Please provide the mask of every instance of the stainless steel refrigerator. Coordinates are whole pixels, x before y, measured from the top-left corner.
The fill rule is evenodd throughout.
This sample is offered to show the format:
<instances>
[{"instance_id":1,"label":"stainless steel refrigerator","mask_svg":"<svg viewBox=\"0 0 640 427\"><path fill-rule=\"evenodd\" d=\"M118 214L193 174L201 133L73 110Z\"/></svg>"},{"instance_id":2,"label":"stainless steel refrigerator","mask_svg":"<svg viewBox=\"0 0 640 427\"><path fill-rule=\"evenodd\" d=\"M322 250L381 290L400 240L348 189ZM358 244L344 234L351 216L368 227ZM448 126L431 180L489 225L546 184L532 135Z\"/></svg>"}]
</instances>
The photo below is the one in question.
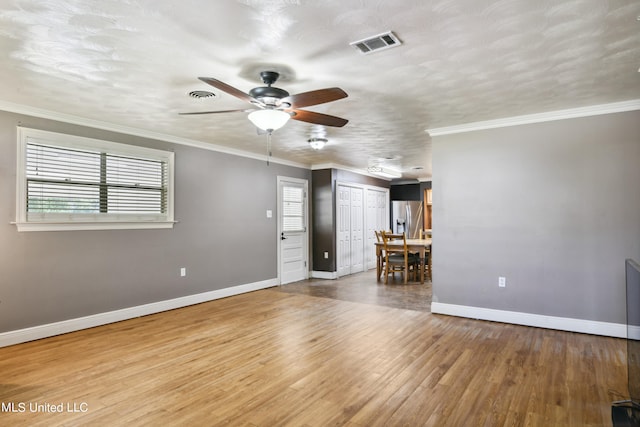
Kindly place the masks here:
<instances>
[{"instance_id":1,"label":"stainless steel refrigerator","mask_svg":"<svg viewBox=\"0 0 640 427\"><path fill-rule=\"evenodd\" d=\"M391 213L392 213L392 231L395 233L405 233L407 238L419 238L421 237L420 233L423 227L423 206L421 201L393 201Z\"/></svg>"}]
</instances>

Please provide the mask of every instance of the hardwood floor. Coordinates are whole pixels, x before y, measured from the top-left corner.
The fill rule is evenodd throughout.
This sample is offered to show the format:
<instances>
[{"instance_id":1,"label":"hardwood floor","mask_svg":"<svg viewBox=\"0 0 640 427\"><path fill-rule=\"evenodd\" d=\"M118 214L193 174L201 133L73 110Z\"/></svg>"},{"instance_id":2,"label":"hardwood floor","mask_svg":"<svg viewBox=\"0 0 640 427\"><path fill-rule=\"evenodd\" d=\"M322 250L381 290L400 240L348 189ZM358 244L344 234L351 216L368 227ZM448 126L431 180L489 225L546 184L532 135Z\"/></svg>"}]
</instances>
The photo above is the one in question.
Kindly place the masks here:
<instances>
[{"instance_id":1,"label":"hardwood floor","mask_svg":"<svg viewBox=\"0 0 640 427\"><path fill-rule=\"evenodd\" d=\"M0 349L0 425L24 426L87 425L97 426L144 425L322 426L333 425L360 426L611 426L609 405L626 387L625 343L618 339L435 315L422 311L295 293L288 289L269 289L28 343ZM361 280L360 286L378 286L373 282ZM63 413L49 410L62 404ZM334 293L353 296L342 289Z\"/></svg>"},{"instance_id":2,"label":"hardwood floor","mask_svg":"<svg viewBox=\"0 0 640 427\"><path fill-rule=\"evenodd\" d=\"M430 282L421 283L409 281L406 285L400 280L399 274L394 283L390 280L388 285L376 281L374 270L355 274L335 280L312 279L290 284L276 288L284 292L300 294L369 304L379 305L388 307L430 312L430 306L432 298L432 288Z\"/></svg>"}]
</instances>

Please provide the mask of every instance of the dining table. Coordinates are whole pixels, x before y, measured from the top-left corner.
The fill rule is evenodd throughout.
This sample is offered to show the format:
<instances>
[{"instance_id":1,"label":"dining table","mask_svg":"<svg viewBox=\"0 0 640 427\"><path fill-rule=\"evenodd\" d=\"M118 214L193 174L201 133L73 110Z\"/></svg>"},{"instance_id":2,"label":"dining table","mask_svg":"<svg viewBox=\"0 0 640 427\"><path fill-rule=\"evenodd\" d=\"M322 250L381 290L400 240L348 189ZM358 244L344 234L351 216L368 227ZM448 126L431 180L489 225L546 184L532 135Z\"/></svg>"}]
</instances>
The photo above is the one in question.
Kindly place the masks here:
<instances>
[{"instance_id":1,"label":"dining table","mask_svg":"<svg viewBox=\"0 0 640 427\"><path fill-rule=\"evenodd\" d=\"M425 254L431 251L432 239L430 238L418 238L416 239L406 239L407 249L410 252L418 253L420 260L420 283L424 283L424 272ZM384 257L384 242L375 242L377 264L376 265L377 275L377 280L381 281L382 268ZM392 240L387 242L387 246L400 249L403 249L404 245L404 240ZM430 255L428 260L429 264L429 271L431 271L431 257Z\"/></svg>"}]
</instances>

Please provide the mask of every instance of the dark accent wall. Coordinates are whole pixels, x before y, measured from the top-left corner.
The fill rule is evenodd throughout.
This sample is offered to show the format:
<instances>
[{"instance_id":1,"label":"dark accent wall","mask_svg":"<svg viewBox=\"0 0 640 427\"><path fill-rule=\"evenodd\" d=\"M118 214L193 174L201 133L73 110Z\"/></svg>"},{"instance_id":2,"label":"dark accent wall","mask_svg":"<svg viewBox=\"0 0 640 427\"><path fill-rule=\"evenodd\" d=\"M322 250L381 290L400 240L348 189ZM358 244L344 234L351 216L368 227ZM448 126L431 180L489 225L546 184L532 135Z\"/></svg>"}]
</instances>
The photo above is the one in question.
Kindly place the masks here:
<instances>
[{"instance_id":1,"label":"dark accent wall","mask_svg":"<svg viewBox=\"0 0 640 427\"><path fill-rule=\"evenodd\" d=\"M422 201L424 197L424 190L432 188L432 181L424 181L422 182L410 183L404 182L396 183L392 182L390 188L390 200L392 201L396 200L401 201L405 200L418 201Z\"/></svg>"},{"instance_id":2,"label":"dark accent wall","mask_svg":"<svg viewBox=\"0 0 640 427\"><path fill-rule=\"evenodd\" d=\"M331 272L337 271L336 248L336 213L335 202L336 182L376 186L382 188L389 188L389 181L338 169L321 169L312 171L312 180L311 184L312 192L312 270L316 271ZM328 258L324 258L324 252L328 252Z\"/></svg>"},{"instance_id":3,"label":"dark accent wall","mask_svg":"<svg viewBox=\"0 0 640 427\"><path fill-rule=\"evenodd\" d=\"M277 175L310 180L312 174L307 170L258 160L155 140L0 111L0 333L241 285L271 280L277 278L277 215L267 219L266 210L277 212ZM175 218L178 222L172 230L139 230L20 232L10 222L15 220L16 178L16 128L19 124L33 128L167 150L175 151ZM187 267L187 277L179 277L179 267Z\"/></svg>"},{"instance_id":4,"label":"dark accent wall","mask_svg":"<svg viewBox=\"0 0 640 427\"><path fill-rule=\"evenodd\" d=\"M417 182L416 183L406 184L390 185L390 198L392 201L397 200L401 200L418 201L422 200L421 184Z\"/></svg>"},{"instance_id":5,"label":"dark accent wall","mask_svg":"<svg viewBox=\"0 0 640 427\"><path fill-rule=\"evenodd\" d=\"M331 254L335 254L336 243L335 228L335 210L333 169L313 170L311 183L312 193L312 203L313 207L312 214L312 270L329 272L336 271L336 258ZM330 255L328 259L323 258L325 250Z\"/></svg>"},{"instance_id":6,"label":"dark accent wall","mask_svg":"<svg viewBox=\"0 0 640 427\"><path fill-rule=\"evenodd\" d=\"M423 181L425 182L420 182L420 190L421 198L424 194L424 190L427 189L432 189L432 182L430 181Z\"/></svg>"}]
</instances>

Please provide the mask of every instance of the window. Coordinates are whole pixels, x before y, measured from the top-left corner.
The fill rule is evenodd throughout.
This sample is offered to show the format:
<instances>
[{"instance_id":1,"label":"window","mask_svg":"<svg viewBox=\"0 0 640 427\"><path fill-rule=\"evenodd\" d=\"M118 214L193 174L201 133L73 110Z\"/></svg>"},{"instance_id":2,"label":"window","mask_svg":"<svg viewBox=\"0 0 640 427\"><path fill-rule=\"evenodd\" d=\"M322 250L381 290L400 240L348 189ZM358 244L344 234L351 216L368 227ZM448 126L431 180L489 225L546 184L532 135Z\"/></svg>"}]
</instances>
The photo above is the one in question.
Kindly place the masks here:
<instances>
[{"instance_id":1,"label":"window","mask_svg":"<svg viewBox=\"0 0 640 427\"><path fill-rule=\"evenodd\" d=\"M304 223L305 219L304 214L304 193L303 188L291 186L284 186L282 190L282 201L283 205L282 222L282 231L289 232L304 231Z\"/></svg>"},{"instance_id":2,"label":"window","mask_svg":"<svg viewBox=\"0 0 640 427\"><path fill-rule=\"evenodd\" d=\"M25 128L18 128L17 219L18 231L53 230L155 228L169 228L173 226L173 153L164 151Z\"/></svg>"}]
</instances>

